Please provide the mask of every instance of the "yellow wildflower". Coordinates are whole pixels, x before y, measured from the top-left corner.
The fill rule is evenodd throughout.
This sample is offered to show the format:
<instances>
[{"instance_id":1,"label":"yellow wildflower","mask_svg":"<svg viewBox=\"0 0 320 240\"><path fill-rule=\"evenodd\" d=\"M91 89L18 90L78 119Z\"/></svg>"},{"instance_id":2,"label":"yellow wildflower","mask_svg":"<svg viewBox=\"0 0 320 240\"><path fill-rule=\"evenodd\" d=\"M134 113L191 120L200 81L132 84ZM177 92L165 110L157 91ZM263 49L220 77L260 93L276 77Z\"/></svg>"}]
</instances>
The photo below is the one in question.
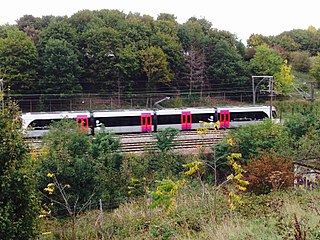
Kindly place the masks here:
<instances>
[{"instance_id":1,"label":"yellow wildflower","mask_svg":"<svg viewBox=\"0 0 320 240\"><path fill-rule=\"evenodd\" d=\"M48 177L52 178L53 176L54 178L54 174L52 173L48 173L47 176Z\"/></svg>"}]
</instances>

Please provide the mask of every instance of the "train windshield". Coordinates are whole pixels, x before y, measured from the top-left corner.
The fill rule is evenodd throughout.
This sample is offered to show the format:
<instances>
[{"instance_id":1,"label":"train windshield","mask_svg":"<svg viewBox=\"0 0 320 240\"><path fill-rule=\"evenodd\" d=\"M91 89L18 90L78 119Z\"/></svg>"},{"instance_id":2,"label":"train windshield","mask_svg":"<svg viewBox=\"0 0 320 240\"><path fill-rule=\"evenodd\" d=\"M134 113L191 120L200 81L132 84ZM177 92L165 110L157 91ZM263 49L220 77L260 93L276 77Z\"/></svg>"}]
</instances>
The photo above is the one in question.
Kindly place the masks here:
<instances>
[{"instance_id":1,"label":"train windshield","mask_svg":"<svg viewBox=\"0 0 320 240\"><path fill-rule=\"evenodd\" d=\"M278 118L277 113L276 111L272 111L272 117L273 119Z\"/></svg>"}]
</instances>

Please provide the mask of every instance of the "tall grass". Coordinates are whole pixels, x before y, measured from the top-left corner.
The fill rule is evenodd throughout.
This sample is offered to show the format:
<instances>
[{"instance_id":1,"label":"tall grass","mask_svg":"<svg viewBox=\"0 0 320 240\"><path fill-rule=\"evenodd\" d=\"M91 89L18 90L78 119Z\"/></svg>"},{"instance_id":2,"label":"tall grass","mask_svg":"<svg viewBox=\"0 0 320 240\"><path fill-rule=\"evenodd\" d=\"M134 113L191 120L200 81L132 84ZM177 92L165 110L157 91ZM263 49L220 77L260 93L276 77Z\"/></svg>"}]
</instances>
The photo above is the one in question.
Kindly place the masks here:
<instances>
[{"instance_id":1,"label":"tall grass","mask_svg":"<svg viewBox=\"0 0 320 240\"><path fill-rule=\"evenodd\" d=\"M147 209L147 199L143 198L123 204L117 209L111 212L104 212L102 219L98 211L91 211L81 216L77 223L77 239L213 239L218 240L269 239L303 239L304 234L307 239L320 239L320 219L318 203L320 199L320 193L319 189L312 191L295 190L284 192L273 192L267 195L258 196L247 194L243 196L244 204L234 211L229 210L223 191L219 192L217 203L216 216L213 216L214 204L213 189L209 190L204 198L200 195L202 191L188 188L180 194L174 210L169 213L161 209ZM42 236L42 239L69 239L70 233L65 222L64 233Z\"/></svg>"}]
</instances>

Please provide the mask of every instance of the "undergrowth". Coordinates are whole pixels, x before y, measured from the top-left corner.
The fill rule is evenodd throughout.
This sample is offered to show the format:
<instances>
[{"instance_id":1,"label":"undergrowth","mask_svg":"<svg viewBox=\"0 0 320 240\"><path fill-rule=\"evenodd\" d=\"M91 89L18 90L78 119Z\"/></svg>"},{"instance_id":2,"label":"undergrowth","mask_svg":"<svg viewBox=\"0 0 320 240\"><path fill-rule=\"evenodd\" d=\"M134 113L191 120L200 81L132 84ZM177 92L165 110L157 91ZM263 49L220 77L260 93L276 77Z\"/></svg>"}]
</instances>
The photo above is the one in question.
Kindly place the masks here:
<instances>
[{"instance_id":1,"label":"undergrowth","mask_svg":"<svg viewBox=\"0 0 320 240\"><path fill-rule=\"evenodd\" d=\"M169 213L161 209L147 209L148 199L142 198L123 204L115 210L108 212L91 211L81 216L77 222L78 226L77 239L213 239L218 240L269 239L290 239L299 240L320 238L320 208L317 203L320 199L320 192L318 188L312 191L297 190L277 191L264 195L255 195L247 193L242 196L243 204L235 210L231 210L228 206L226 197L223 191L219 192L216 205L217 211L213 210L214 203L213 190L208 187L208 192L204 198L200 189L186 189L180 194L174 209ZM51 221L46 227L46 231L53 231L48 235L43 235L41 239L69 239L70 234L66 222ZM212 215L214 211L216 216Z\"/></svg>"}]
</instances>

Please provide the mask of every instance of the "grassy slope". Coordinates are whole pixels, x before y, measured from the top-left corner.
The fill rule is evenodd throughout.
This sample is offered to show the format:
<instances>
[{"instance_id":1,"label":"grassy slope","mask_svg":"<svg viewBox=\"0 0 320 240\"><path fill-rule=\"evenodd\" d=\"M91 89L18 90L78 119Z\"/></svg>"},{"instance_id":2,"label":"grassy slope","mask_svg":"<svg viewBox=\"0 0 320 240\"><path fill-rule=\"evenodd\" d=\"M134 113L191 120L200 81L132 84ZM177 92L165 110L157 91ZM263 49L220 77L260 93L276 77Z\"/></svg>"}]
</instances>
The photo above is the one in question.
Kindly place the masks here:
<instances>
[{"instance_id":1,"label":"grassy slope","mask_svg":"<svg viewBox=\"0 0 320 240\"><path fill-rule=\"evenodd\" d=\"M285 192L281 191L271 193L267 195L255 196L243 195L243 205L232 212L228 207L226 197L220 191L216 207L214 209L214 193L210 189L205 199L201 198L201 191L187 189L180 194L176 206L172 212L168 213L160 209L149 210L146 206L146 201L142 199L124 204L114 211L103 214L103 218L99 218L99 212L93 211L82 216L78 221L77 226L79 239L103 239L125 239L210 239L221 240L264 239L268 240L277 239L304 239L302 235L306 234L306 239L320 239L320 206L318 206L320 195L319 189L314 191L294 190ZM68 225L64 224L58 228L56 221L54 230L56 237L69 235ZM42 238L44 239L54 239L52 234Z\"/></svg>"}]
</instances>

